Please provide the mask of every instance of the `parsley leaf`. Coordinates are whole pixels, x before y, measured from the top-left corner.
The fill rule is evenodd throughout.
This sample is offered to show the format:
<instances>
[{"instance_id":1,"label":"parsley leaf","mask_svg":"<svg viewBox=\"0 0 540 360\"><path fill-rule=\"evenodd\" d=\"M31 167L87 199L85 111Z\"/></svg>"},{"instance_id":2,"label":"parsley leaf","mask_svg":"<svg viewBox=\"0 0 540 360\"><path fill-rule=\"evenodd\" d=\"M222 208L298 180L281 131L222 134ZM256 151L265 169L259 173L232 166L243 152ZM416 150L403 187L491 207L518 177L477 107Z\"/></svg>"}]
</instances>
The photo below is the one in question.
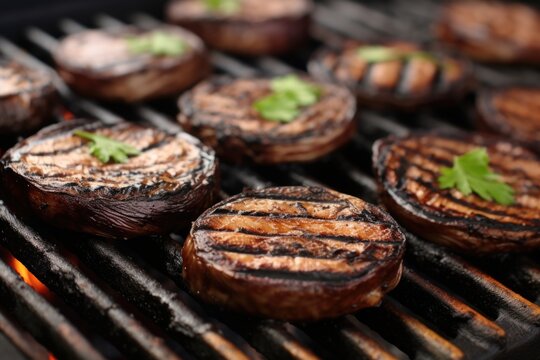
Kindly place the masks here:
<instances>
[{"instance_id":1,"label":"parsley leaf","mask_svg":"<svg viewBox=\"0 0 540 360\"><path fill-rule=\"evenodd\" d=\"M308 106L317 102L321 94L320 88L314 85L304 81L294 75L289 75L277 78L271 81L271 89L276 93L285 93L294 98L300 106Z\"/></svg>"},{"instance_id":2,"label":"parsley leaf","mask_svg":"<svg viewBox=\"0 0 540 360\"><path fill-rule=\"evenodd\" d=\"M240 8L240 0L204 0L205 5L209 10L214 11L218 11L223 13L227 13L229 14L237 12Z\"/></svg>"},{"instance_id":3,"label":"parsley leaf","mask_svg":"<svg viewBox=\"0 0 540 360\"><path fill-rule=\"evenodd\" d=\"M135 54L143 54L148 53L157 56L178 56L183 54L187 49L187 45L179 36L162 31L155 31L151 33L127 38L126 40L130 51Z\"/></svg>"},{"instance_id":4,"label":"parsley leaf","mask_svg":"<svg viewBox=\"0 0 540 360\"><path fill-rule=\"evenodd\" d=\"M253 108L266 120L283 122L287 123L293 121L300 113L301 107L312 105L318 101L322 92L319 87L302 80L295 75L286 75L288 76L279 77L272 80L270 86L273 93L260 99L253 104Z\"/></svg>"},{"instance_id":5,"label":"parsley leaf","mask_svg":"<svg viewBox=\"0 0 540 360\"><path fill-rule=\"evenodd\" d=\"M514 190L507 184L501 181L499 176L491 171L489 167L489 157L485 148L478 148L468 152L461 156L455 157L452 168L445 167L441 168L441 175L438 180L441 189L456 188L464 195L468 195L475 193L485 200L490 201L494 201L503 205L510 205L515 202L514 195Z\"/></svg>"},{"instance_id":6,"label":"parsley leaf","mask_svg":"<svg viewBox=\"0 0 540 360\"><path fill-rule=\"evenodd\" d=\"M140 154L140 151L136 148L132 146L112 139L104 136L83 131L75 131L74 135L91 141L90 150L91 154L105 164L111 161L115 163L123 163L127 162L129 156L135 156Z\"/></svg>"},{"instance_id":7,"label":"parsley leaf","mask_svg":"<svg viewBox=\"0 0 540 360\"><path fill-rule=\"evenodd\" d=\"M416 58L424 59L435 63L438 61L435 56L427 52L419 51L406 51L394 48L383 46L362 46L357 49L357 54L365 61L369 63L373 63L386 62L398 60L408 60Z\"/></svg>"},{"instance_id":8,"label":"parsley leaf","mask_svg":"<svg viewBox=\"0 0 540 360\"><path fill-rule=\"evenodd\" d=\"M278 121L288 123L295 119L300 114L296 100L286 93L274 93L258 101L254 104L254 108L261 114L261 116L267 120Z\"/></svg>"}]
</instances>

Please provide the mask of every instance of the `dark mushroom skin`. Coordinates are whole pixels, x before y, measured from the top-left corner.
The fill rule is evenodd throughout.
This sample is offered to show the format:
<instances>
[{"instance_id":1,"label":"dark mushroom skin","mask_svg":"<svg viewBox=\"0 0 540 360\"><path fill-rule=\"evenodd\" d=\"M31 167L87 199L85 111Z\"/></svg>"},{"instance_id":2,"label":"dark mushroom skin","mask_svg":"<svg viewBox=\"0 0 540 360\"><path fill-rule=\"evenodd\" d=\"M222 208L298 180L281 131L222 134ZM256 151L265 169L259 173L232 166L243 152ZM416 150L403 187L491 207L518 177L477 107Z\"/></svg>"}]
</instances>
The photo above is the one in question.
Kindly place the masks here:
<instances>
[{"instance_id":1,"label":"dark mushroom skin","mask_svg":"<svg viewBox=\"0 0 540 360\"><path fill-rule=\"evenodd\" d=\"M496 63L516 63L540 65L540 11L525 4L493 1L451 1L444 6L436 26L436 35L441 43L466 55L478 61Z\"/></svg>"},{"instance_id":2,"label":"dark mushroom skin","mask_svg":"<svg viewBox=\"0 0 540 360\"><path fill-rule=\"evenodd\" d=\"M56 108L59 98L51 75L45 71L30 68L14 61L0 60L0 135L5 136L10 136L30 133L44 126L52 117Z\"/></svg>"},{"instance_id":3,"label":"dark mushroom skin","mask_svg":"<svg viewBox=\"0 0 540 360\"><path fill-rule=\"evenodd\" d=\"M203 43L197 36L183 29L172 26L164 26L145 30L128 26L104 30L90 30L70 35L62 40L54 55L58 72L65 82L79 94L100 100L130 103L176 95L195 84L208 75L210 67L208 56ZM179 36L186 44L188 49L182 54L175 56L161 56L145 53L134 53L129 49L127 38L147 34L155 31L159 31Z\"/></svg>"},{"instance_id":4,"label":"dark mushroom skin","mask_svg":"<svg viewBox=\"0 0 540 360\"><path fill-rule=\"evenodd\" d=\"M452 104L463 97L471 88L474 83L470 63L462 59L440 53L430 53L436 61L419 57L407 60L403 59L374 63L370 63L358 55L358 47L363 46L383 46L405 52L425 51L415 44L406 42L367 43L349 40L334 48L326 47L315 53L308 64L309 73L315 78L321 81L331 81L349 87L356 95L359 104L365 107L399 110L404 111L413 111L423 107Z\"/></svg>"},{"instance_id":5,"label":"dark mushroom skin","mask_svg":"<svg viewBox=\"0 0 540 360\"><path fill-rule=\"evenodd\" d=\"M167 234L185 227L213 203L217 182L217 162L212 151L186 133L172 134L127 123L109 126L93 122L71 121L46 127L33 136L21 142L5 154L0 163L2 197L10 208L28 219L36 219L56 227L108 238L131 238L154 234ZM125 163L104 164L90 154L87 142L72 134L76 130L83 130L104 135L134 146L141 151L140 155L131 158Z\"/></svg>"},{"instance_id":6,"label":"dark mushroom skin","mask_svg":"<svg viewBox=\"0 0 540 360\"><path fill-rule=\"evenodd\" d=\"M476 104L478 116L478 124L480 129L495 133L509 137L540 154L540 87L528 86L512 86L494 89L485 89L478 94Z\"/></svg>"},{"instance_id":7,"label":"dark mushroom skin","mask_svg":"<svg viewBox=\"0 0 540 360\"><path fill-rule=\"evenodd\" d=\"M523 252L540 247L540 159L535 154L520 146L499 138L476 134L468 134L457 132L452 134L432 133L416 133L400 138L393 136L377 141L374 146L373 162L378 183L382 202L391 214L410 231L426 239L459 251L475 255L506 252ZM455 156L459 156L477 147L485 147L490 157L490 168L515 190L515 205L502 205L495 202L484 200L475 194L465 196L456 189L441 189L438 183L441 166L451 167Z\"/></svg>"},{"instance_id":8,"label":"dark mushroom skin","mask_svg":"<svg viewBox=\"0 0 540 360\"><path fill-rule=\"evenodd\" d=\"M208 303L258 316L293 321L311 321L336 317L379 304L383 296L397 285L401 277L405 238L398 225L386 212L357 198L326 189L313 187L277 187L248 191L228 199L207 210L194 224L183 248L183 276L191 292Z\"/></svg>"},{"instance_id":9,"label":"dark mushroom skin","mask_svg":"<svg viewBox=\"0 0 540 360\"><path fill-rule=\"evenodd\" d=\"M271 164L313 161L335 150L348 141L354 134L356 127L355 113L356 103L353 95L346 88L330 84L310 81L322 88L322 95L318 102L303 109L300 115L290 123L282 123L263 119L252 106L255 101L271 93L269 78L248 78L234 79L227 77L215 77L200 84L182 96L179 101L180 113L178 119L184 129L199 138L206 144L214 148L220 158L232 163L251 162L262 164Z\"/></svg>"},{"instance_id":10,"label":"dark mushroom skin","mask_svg":"<svg viewBox=\"0 0 540 360\"><path fill-rule=\"evenodd\" d=\"M224 13L208 10L201 0L174 0L167 6L166 15L169 22L187 28L200 36L205 42L210 47L238 55L255 56L282 54L293 50L302 44L308 37L311 15L313 8L312 0L274 0L270 1L252 0L240 0L240 9L234 13Z\"/></svg>"}]
</instances>

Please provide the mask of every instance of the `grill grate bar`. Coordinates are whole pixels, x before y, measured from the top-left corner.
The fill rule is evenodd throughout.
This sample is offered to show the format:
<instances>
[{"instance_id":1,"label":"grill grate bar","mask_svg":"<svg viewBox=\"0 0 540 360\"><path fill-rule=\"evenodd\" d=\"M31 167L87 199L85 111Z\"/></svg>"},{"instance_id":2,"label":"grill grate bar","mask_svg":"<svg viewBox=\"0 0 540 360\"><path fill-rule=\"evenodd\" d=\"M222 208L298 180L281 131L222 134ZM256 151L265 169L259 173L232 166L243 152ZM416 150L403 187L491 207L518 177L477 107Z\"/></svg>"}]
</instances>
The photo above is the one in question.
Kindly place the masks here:
<instances>
[{"instance_id":1,"label":"grill grate bar","mask_svg":"<svg viewBox=\"0 0 540 360\"><path fill-rule=\"evenodd\" d=\"M310 347L305 345L294 332L300 331L292 325L285 323L273 321L262 321L248 330L250 339L255 346L260 349L268 358L277 360L286 359L311 360L316 360L321 359Z\"/></svg>"},{"instance_id":2,"label":"grill grate bar","mask_svg":"<svg viewBox=\"0 0 540 360\"><path fill-rule=\"evenodd\" d=\"M100 360L104 359L101 355L77 329L74 325L70 322L51 305L28 285L4 262L0 260L0 291L3 304L32 334L36 339L45 344L56 354L67 358ZM38 345L26 339L19 338L15 344L23 344L37 348L36 354L40 354L41 350ZM6 209L2 207L1 211L3 216ZM30 347L27 351L34 350Z\"/></svg>"},{"instance_id":3,"label":"grill grate bar","mask_svg":"<svg viewBox=\"0 0 540 360\"><path fill-rule=\"evenodd\" d=\"M30 335L11 319L11 316L7 315L3 309L0 309L0 331L8 340L27 358L31 360L43 360L49 358L49 352Z\"/></svg>"},{"instance_id":4,"label":"grill grate bar","mask_svg":"<svg viewBox=\"0 0 540 360\"><path fill-rule=\"evenodd\" d=\"M422 314L437 326L442 329L458 343L469 343L469 346L476 346L480 343L485 343L481 351L486 351L492 346L500 347L506 339L506 333L504 329L441 288L406 266L400 285L393 294L400 302L417 313Z\"/></svg>"},{"instance_id":5,"label":"grill grate bar","mask_svg":"<svg viewBox=\"0 0 540 360\"><path fill-rule=\"evenodd\" d=\"M241 333L252 345L266 357L270 359L297 359L314 360L320 358L313 350L306 346L302 340L295 334L298 330L292 325L287 323L271 321L263 321L252 319L249 321L243 321ZM138 245L145 258L172 280L181 288L185 287L180 271L182 260L181 254L183 241L178 241L168 237L157 237L152 239L141 241ZM229 320L238 322L237 318ZM291 328L296 331L291 332Z\"/></svg>"},{"instance_id":6,"label":"grill grate bar","mask_svg":"<svg viewBox=\"0 0 540 360\"><path fill-rule=\"evenodd\" d=\"M439 359L463 359L465 355L462 350L447 340L414 317L398 303L387 296L380 307L366 310L362 312L362 319L371 327L377 331L384 334L385 338L395 344L412 358Z\"/></svg>"},{"instance_id":7,"label":"grill grate bar","mask_svg":"<svg viewBox=\"0 0 540 360\"><path fill-rule=\"evenodd\" d=\"M371 7L359 3L346 0L341 0L337 1L330 1L333 17L337 12L344 18L364 26L369 26L371 29L390 34L400 34L400 36L412 37L416 40L425 41L429 39L429 32L419 31L418 27L390 16Z\"/></svg>"},{"instance_id":8,"label":"grill grate bar","mask_svg":"<svg viewBox=\"0 0 540 360\"><path fill-rule=\"evenodd\" d=\"M96 319L101 328L123 351L139 358L154 359L170 358L175 359L179 358L165 345L161 339L148 332L139 322L134 319L77 268L58 252L57 245L44 239L31 228L23 223L8 211L3 204L0 208L0 224L4 229L0 241L21 261L50 289L76 307L89 319ZM22 301L37 296L36 292L30 291L16 297ZM78 343L72 344L75 349L80 348L84 350L82 345ZM45 314L51 313L41 311Z\"/></svg>"},{"instance_id":9,"label":"grill grate bar","mask_svg":"<svg viewBox=\"0 0 540 360\"><path fill-rule=\"evenodd\" d=\"M196 306L189 296L179 289L169 290L162 286L160 282L139 266L125 254L130 252L125 248L120 251L110 243L89 239L72 244L76 252L85 262L89 266L103 278L108 280L110 284L128 300L145 312L157 323L177 338L194 353L206 358L244 359L251 358L258 358L256 352L246 343L235 344L233 336L225 336L221 333L232 333L222 325L210 320L196 310ZM180 274L181 266L175 270Z\"/></svg>"},{"instance_id":10,"label":"grill grate bar","mask_svg":"<svg viewBox=\"0 0 540 360\"><path fill-rule=\"evenodd\" d=\"M489 260L490 264L487 264L488 269L494 272L499 277L503 278L514 287L518 289L521 294L525 294L528 299L540 306L540 266L531 259L524 256L501 256L503 257L491 258Z\"/></svg>"},{"instance_id":11,"label":"grill grate bar","mask_svg":"<svg viewBox=\"0 0 540 360\"><path fill-rule=\"evenodd\" d=\"M348 315L335 320L331 323L325 322L310 326L308 333L329 348L336 349L338 355L343 358L352 359L370 359L401 360L410 358L400 350L380 337L379 335L362 323L354 315ZM331 330L333 336L328 336ZM333 354L335 358L337 354Z\"/></svg>"},{"instance_id":12,"label":"grill grate bar","mask_svg":"<svg viewBox=\"0 0 540 360\"><path fill-rule=\"evenodd\" d=\"M459 294L466 288L466 294L460 294L467 300L493 317L505 322L509 321L515 323L528 324L540 326L540 306L532 303L469 263L435 245L420 240L408 233L408 246L411 260L417 265L425 269L451 287Z\"/></svg>"}]
</instances>

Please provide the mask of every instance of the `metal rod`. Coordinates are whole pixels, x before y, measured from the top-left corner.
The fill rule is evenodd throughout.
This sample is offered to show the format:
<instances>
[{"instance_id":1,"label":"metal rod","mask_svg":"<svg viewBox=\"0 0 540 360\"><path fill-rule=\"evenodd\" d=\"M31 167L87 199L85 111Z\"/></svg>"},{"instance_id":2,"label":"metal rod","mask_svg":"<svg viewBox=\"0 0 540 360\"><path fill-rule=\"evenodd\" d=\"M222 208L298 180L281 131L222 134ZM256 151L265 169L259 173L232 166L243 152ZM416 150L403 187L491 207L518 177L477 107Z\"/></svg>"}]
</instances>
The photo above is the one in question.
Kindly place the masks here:
<instances>
[{"instance_id":1,"label":"metal rod","mask_svg":"<svg viewBox=\"0 0 540 360\"><path fill-rule=\"evenodd\" d=\"M102 356L78 330L60 313L28 285L4 262L0 260L0 290L2 303L32 334L35 338L42 342L56 354L63 357L73 359L81 359L104 360ZM37 354L41 353L41 349L37 348ZM0 209L0 213L5 213L4 209Z\"/></svg>"},{"instance_id":2,"label":"metal rod","mask_svg":"<svg viewBox=\"0 0 540 360\"><path fill-rule=\"evenodd\" d=\"M208 358L240 359L257 358L257 354L246 342L228 337L222 333L233 334L222 325L205 317L200 310L194 310L195 305L185 293L179 289L170 290L161 285L159 281L144 270L125 254L127 249L120 251L111 243L92 239L88 239L70 243L78 254L89 266L101 276L127 299L146 313L156 322L177 338L198 356ZM178 267L176 271L180 273L182 269Z\"/></svg>"},{"instance_id":3,"label":"metal rod","mask_svg":"<svg viewBox=\"0 0 540 360\"><path fill-rule=\"evenodd\" d=\"M0 208L0 226L4 229L0 236L0 240L11 252L15 257L21 261L51 290L82 312L87 319L94 319L94 323L117 344L123 351L139 358L154 359L180 359L164 343L161 339L149 332L117 303L55 249L56 245L46 240L27 225L23 223L16 217L2 204ZM32 293L17 294L26 301L27 297L33 297Z\"/></svg>"},{"instance_id":4,"label":"metal rod","mask_svg":"<svg viewBox=\"0 0 540 360\"><path fill-rule=\"evenodd\" d=\"M32 335L22 328L12 320L12 316L7 314L4 309L0 308L0 332L4 334L7 339L27 358L31 360L49 360L49 351L36 341Z\"/></svg>"}]
</instances>

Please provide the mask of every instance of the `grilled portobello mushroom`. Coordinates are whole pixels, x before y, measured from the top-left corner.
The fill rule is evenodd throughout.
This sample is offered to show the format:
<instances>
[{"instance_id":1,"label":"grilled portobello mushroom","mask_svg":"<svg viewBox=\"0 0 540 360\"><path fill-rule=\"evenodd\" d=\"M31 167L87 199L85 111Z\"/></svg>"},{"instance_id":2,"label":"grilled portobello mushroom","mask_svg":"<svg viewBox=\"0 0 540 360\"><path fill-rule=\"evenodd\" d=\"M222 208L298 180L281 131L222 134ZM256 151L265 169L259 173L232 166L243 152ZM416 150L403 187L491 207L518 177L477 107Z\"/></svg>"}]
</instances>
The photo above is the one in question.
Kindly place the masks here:
<instances>
[{"instance_id":1,"label":"grilled portobello mushroom","mask_svg":"<svg viewBox=\"0 0 540 360\"><path fill-rule=\"evenodd\" d=\"M504 88L484 90L477 98L477 108L479 123L481 128L510 137L540 154L540 87L524 86L513 86Z\"/></svg>"},{"instance_id":2,"label":"grilled portobello mushroom","mask_svg":"<svg viewBox=\"0 0 540 360\"><path fill-rule=\"evenodd\" d=\"M171 26L163 26L150 30L145 30L132 27L121 27L104 30L89 30L71 35L62 40L54 55L59 74L69 86L82 95L102 100L132 103L177 94L193 85L205 77L209 71L209 60L202 41L195 35L183 29ZM167 54L171 46L181 48L177 53ZM134 39L145 40L150 42L145 44ZM170 45L173 40L179 43Z\"/></svg>"},{"instance_id":3,"label":"grilled portobello mushroom","mask_svg":"<svg viewBox=\"0 0 540 360\"><path fill-rule=\"evenodd\" d=\"M436 27L436 35L440 41L448 46L461 52L466 55L479 61L498 63L517 63L540 64L540 11L524 4L489 1L453 1L444 6Z\"/></svg>"},{"instance_id":4,"label":"grilled portobello mushroom","mask_svg":"<svg viewBox=\"0 0 540 360\"><path fill-rule=\"evenodd\" d=\"M396 286L401 276L405 237L396 222L384 211L357 198L326 189L313 187L277 187L243 192L208 209L194 224L183 248L183 276L192 292L207 302L258 316L289 320L316 320L335 317L379 304L384 294Z\"/></svg>"},{"instance_id":5,"label":"grilled portobello mushroom","mask_svg":"<svg viewBox=\"0 0 540 360\"><path fill-rule=\"evenodd\" d=\"M355 92L359 103L368 107L411 111L423 106L447 104L454 102L462 97L470 89L473 82L471 67L469 63L461 59L439 53L430 53L423 50L416 44L404 42L372 43L365 43L354 41L346 41L338 48L324 48L315 53L308 65L309 72L313 77L322 81L331 81L347 86ZM360 55L360 49L372 49L373 58ZM374 52L384 53L378 57Z\"/></svg>"},{"instance_id":6,"label":"grilled portobello mushroom","mask_svg":"<svg viewBox=\"0 0 540 360\"><path fill-rule=\"evenodd\" d=\"M30 68L14 61L0 60L0 135L4 135L8 136L28 133L37 130L50 120L56 108L58 101L58 95L54 85L52 76L47 72Z\"/></svg>"},{"instance_id":7,"label":"grilled portobello mushroom","mask_svg":"<svg viewBox=\"0 0 540 360\"><path fill-rule=\"evenodd\" d=\"M212 203L217 184L216 176L217 162L212 151L188 134L169 134L162 131L127 123L112 126L81 121L71 121L50 126L21 142L5 154L0 162L0 181L3 198L13 210L29 219L38 219L57 227L109 238L132 238L152 234L166 234L186 226ZM105 164L90 154L89 144L83 139L73 134L78 129L115 139L137 148L141 153L124 163Z\"/></svg>"},{"instance_id":8,"label":"grilled portobello mushroom","mask_svg":"<svg viewBox=\"0 0 540 360\"><path fill-rule=\"evenodd\" d=\"M220 157L230 162L237 163L247 160L262 164L272 164L292 162L305 162L317 159L333 151L349 140L354 134L356 127L355 115L356 109L355 99L346 88L326 83L313 83L321 88L322 94L318 102L303 109L299 116L291 122L283 123L264 119L252 106L255 101L266 96L271 92L270 85L271 79L263 78L252 78L234 79L227 77L215 77L200 84L182 96L179 101L180 113L178 119L184 129L199 138L206 144L214 148Z\"/></svg>"},{"instance_id":9,"label":"grilled portobello mushroom","mask_svg":"<svg viewBox=\"0 0 540 360\"><path fill-rule=\"evenodd\" d=\"M243 55L254 56L278 54L290 51L302 44L307 39L313 5L311 0L274 0L270 1L252 0L239 0L237 8L230 11L222 11L209 8L203 0L173 0L169 5L166 11L168 21L186 28L197 34L211 47L228 52Z\"/></svg>"},{"instance_id":10,"label":"grilled portobello mushroom","mask_svg":"<svg viewBox=\"0 0 540 360\"><path fill-rule=\"evenodd\" d=\"M458 132L451 134L427 133L418 133L399 138L392 136L378 141L374 146L373 162L383 203L393 216L411 231L429 240L452 248L459 251L474 254L522 251L540 247L540 159L535 155L524 148L501 139L478 135ZM505 205L485 200L474 194L466 196L455 189L442 190L438 183L438 178L441 174L441 167L452 167L453 158L479 147L486 147L490 160L490 166L515 192L515 205Z\"/></svg>"}]
</instances>

